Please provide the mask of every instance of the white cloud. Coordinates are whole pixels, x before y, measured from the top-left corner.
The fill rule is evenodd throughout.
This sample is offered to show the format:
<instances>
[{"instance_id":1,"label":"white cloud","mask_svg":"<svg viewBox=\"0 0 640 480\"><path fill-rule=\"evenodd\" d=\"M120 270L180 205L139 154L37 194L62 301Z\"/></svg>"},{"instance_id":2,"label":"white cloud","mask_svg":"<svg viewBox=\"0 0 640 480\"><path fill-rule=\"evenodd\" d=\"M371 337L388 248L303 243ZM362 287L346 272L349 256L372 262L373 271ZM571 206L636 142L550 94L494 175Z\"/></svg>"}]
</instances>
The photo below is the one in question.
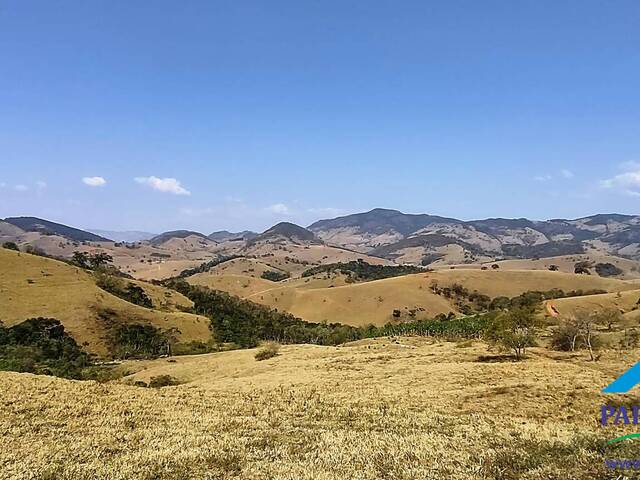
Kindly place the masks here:
<instances>
[{"instance_id":1,"label":"white cloud","mask_svg":"<svg viewBox=\"0 0 640 480\"><path fill-rule=\"evenodd\" d=\"M274 214L281 215L291 215L292 212L288 206L282 203L277 203L265 208L265 210Z\"/></svg>"},{"instance_id":2,"label":"white cloud","mask_svg":"<svg viewBox=\"0 0 640 480\"><path fill-rule=\"evenodd\" d=\"M552 180L552 176L550 175L537 175L539 176L535 176L534 179L536 181L542 182L546 182Z\"/></svg>"},{"instance_id":3,"label":"white cloud","mask_svg":"<svg viewBox=\"0 0 640 480\"><path fill-rule=\"evenodd\" d=\"M327 207L321 207L319 208L310 208L306 211L313 214L327 217L333 217L345 214L347 210L339 208Z\"/></svg>"},{"instance_id":4,"label":"white cloud","mask_svg":"<svg viewBox=\"0 0 640 480\"><path fill-rule=\"evenodd\" d=\"M160 178L153 176L147 177L137 177L134 179L137 183L148 186L153 189L164 193L168 193L176 195L191 195L191 192L186 189L182 186L180 181L174 178Z\"/></svg>"},{"instance_id":5,"label":"white cloud","mask_svg":"<svg viewBox=\"0 0 640 480\"><path fill-rule=\"evenodd\" d=\"M84 177L82 178L82 182L87 185L93 187L101 187L107 184L106 180L103 177L99 176L94 176L92 177Z\"/></svg>"},{"instance_id":6,"label":"white cloud","mask_svg":"<svg viewBox=\"0 0 640 480\"><path fill-rule=\"evenodd\" d=\"M0 182L0 188L4 188L8 185L6 183L2 182Z\"/></svg>"},{"instance_id":7,"label":"white cloud","mask_svg":"<svg viewBox=\"0 0 640 480\"><path fill-rule=\"evenodd\" d=\"M640 164L633 162L627 162L619 166L624 172L611 178L601 181L600 184L601 188L616 190L621 192L627 195L640 197Z\"/></svg>"},{"instance_id":8,"label":"white cloud","mask_svg":"<svg viewBox=\"0 0 640 480\"><path fill-rule=\"evenodd\" d=\"M37 188L40 189L45 189L47 187L47 183L43 181L37 181L36 184Z\"/></svg>"},{"instance_id":9,"label":"white cloud","mask_svg":"<svg viewBox=\"0 0 640 480\"><path fill-rule=\"evenodd\" d=\"M22 184L17 184L19 185L15 185L14 189L17 191L23 192L28 190L28 188L27 186Z\"/></svg>"},{"instance_id":10,"label":"white cloud","mask_svg":"<svg viewBox=\"0 0 640 480\"><path fill-rule=\"evenodd\" d=\"M561 171L561 175L565 178L569 179L574 177L574 173L571 171L567 169L562 169Z\"/></svg>"}]
</instances>

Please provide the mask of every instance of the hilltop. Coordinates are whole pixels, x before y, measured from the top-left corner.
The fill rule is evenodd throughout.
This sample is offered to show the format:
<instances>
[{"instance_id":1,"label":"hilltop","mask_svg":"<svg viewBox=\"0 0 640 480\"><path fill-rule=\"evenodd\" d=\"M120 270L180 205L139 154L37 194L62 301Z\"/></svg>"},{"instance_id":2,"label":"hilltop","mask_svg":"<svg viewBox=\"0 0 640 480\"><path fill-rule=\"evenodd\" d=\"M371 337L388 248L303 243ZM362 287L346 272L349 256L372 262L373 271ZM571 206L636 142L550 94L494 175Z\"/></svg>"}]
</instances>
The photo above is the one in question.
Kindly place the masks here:
<instances>
[{"instance_id":1,"label":"hilltop","mask_svg":"<svg viewBox=\"0 0 640 480\"><path fill-rule=\"evenodd\" d=\"M152 245L157 246L162 244L170 240L175 239L184 239L190 237L196 237L204 239L207 239L208 237L202 233L188 230L176 230L174 231L169 231L152 237L149 241Z\"/></svg>"},{"instance_id":2,"label":"hilltop","mask_svg":"<svg viewBox=\"0 0 640 480\"><path fill-rule=\"evenodd\" d=\"M268 229L261 234L254 237L250 243L254 244L262 241L283 239L296 242L317 242L317 239L313 232L290 222L281 222Z\"/></svg>"},{"instance_id":3,"label":"hilltop","mask_svg":"<svg viewBox=\"0 0 640 480\"><path fill-rule=\"evenodd\" d=\"M24 232L34 232L46 235L57 235L73 241L82 242L107 242L111 241L110 239L82 230L46 220L34 217L7 217L3 221L15 226Z\"/></svg>"}]
</instances>

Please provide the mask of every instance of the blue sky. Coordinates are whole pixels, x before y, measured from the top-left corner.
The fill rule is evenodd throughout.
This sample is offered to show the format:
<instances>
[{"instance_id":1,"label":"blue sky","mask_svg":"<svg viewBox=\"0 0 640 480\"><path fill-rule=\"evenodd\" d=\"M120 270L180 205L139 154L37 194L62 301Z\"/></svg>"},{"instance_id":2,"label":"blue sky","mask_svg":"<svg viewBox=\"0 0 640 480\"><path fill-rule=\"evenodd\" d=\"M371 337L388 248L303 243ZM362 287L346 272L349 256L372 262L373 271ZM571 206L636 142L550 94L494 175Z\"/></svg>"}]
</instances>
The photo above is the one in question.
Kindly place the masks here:
<instances>
[{"instance_id":1,"label":"blue sky","mask_svg":"<svg viewBox=\"0 0 640 480\"><path fill-rule=\"evenodd\" d=\"M0 0L0 216L35 215L81 227L159 231L185 227L207 232L219 229L263 229L282 219L303 224L342 213L382 207L469 219L494 216L539 218L576 217L599 212L640 213L640 2L630 1L367 1L62 1Z\"/></svg>"}]
</instances>

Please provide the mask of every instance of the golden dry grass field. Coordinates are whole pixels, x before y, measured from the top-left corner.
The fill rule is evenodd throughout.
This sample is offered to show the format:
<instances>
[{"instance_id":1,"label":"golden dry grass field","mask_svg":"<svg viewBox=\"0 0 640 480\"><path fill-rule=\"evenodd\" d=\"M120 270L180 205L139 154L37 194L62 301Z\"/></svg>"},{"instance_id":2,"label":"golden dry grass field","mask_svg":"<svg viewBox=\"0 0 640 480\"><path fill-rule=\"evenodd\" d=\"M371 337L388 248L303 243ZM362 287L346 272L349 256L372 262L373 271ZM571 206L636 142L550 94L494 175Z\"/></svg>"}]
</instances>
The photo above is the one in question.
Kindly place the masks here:
<instances>
[{"instance_id":1,"label":"golden dry grass field","mask_svg":"<svg viewBox=\"0 0 640 480\"><path fill-rule=\"evenodd\" d=\"M589 362L585 354L563 354L536 347L523 362L513 362L492 352L493 361L486 361L487 347L481 342L456 344L419 338L365 340L341 347L285 346L276 357L258 363L253 357L255 349L123 364L121 368L136 373L119 381L104 384L65 380L28 374L0 373L1 398L0 407L0 479L324 479L511 479L592 479L621 478L604 468L604 458L640 458L640 444L630 441L606 447L607 440L629 432L630 428L598 427L599 405L608 401L633 403L638 397L605 398L600 389L637 360L637 352L605 352L599 362ZM183 385L153 389L128 384L166 373L182 381Z\"/></svg>"},{"instance_id":2,"label":"golden dry grass field","mask_svg":"<svg viewBox=\"0 0 640 480\"><path fill-rule=\"evenodd\" d=\"M616 292L638 289L638 285L627 281L559 272L523 270L497 270L461 269L455 268L354 284L345 284L344 277L297 278L280 282L272 282L242 274L229 274L223 269L195 275L187 279L189 283L206 286L228 292L271 307L290 312L309 321L320 322L335 322L358 326L371 324L383 325L394 320L393 311L417 310L421 318L432 317L440 313L457 312L456 306L450 301L432 292L430 286L435 282L441 287L459 284L471 291L475 290L492 298L503 296L513 297L527 291L536 290L546 291L556 288L566 291L595 289ZM581 296L574 300L579 303Z\"/></svg>"}]
</instances>

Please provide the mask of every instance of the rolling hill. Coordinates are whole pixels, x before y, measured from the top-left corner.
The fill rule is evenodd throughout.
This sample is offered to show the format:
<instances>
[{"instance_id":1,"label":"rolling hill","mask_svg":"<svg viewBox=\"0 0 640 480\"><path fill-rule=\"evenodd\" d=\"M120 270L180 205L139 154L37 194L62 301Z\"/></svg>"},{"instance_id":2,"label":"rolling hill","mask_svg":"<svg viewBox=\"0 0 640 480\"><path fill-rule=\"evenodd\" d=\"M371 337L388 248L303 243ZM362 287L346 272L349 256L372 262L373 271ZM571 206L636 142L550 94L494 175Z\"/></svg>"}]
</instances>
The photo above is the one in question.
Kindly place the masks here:
<instances>
[{"instance_id":1,"label":"rolling hill","mask_svg":"<svg viewBox=\"0 0 640 480\"><path fill-rule=\"evenodd\" d=\"M486 271L478 269L447 269L360 283L346 283L343 277L322 275L306 278L296 278L276 283L242 274L221 271L201 273L187 278L189 283L224 291L270 307L289 312L308 321L317 322L340 323L357 326L372 324L378 325L415 318L431 318L438 314L459 313L454 300L434 293L431 288L435 283L440 287L462 286L470 292L476 292L494 298L502 296L514 297L528 291L546 291L561 288L564 292L603 290L609 292L622 292L638 289L637 284L620 280L558 272L513 270L495 271Z\"/></svg>"},{"instance_id":2,"label":"rolling hill","mask_svg":"<svg viewBox=\"0 0 640 480\"><path fill-rule=\"evenodd\" d=\"M45 235L56 235L78 242L107 242L111 241L110 239L82 230L46 220L34 217L7 217L3 221L15 226L26 232L36 232Z\"/></svg>"},{"instance_id":3,"label":"rolling hill","mask_svg":"<svg viewBox=\"0 0 640 480\"><path fill-rule=\"evenodd\" d=\"M125 323L151 324L164 330L173 327L180 329L180 341L207 340L210 335L207 318L177 311L180 306L185 307L192 305L190 301L176 292L144 283L138 283L154 301L154 309L143 308L111 295L97 286L92 275L80 269L59 261L0 248L0 318L5 324L10 326L34 317L51 317L60 320L69 334L89 352L104 355L109 353L109 334L115 326Z\"/></svg>"}]
</instances>

